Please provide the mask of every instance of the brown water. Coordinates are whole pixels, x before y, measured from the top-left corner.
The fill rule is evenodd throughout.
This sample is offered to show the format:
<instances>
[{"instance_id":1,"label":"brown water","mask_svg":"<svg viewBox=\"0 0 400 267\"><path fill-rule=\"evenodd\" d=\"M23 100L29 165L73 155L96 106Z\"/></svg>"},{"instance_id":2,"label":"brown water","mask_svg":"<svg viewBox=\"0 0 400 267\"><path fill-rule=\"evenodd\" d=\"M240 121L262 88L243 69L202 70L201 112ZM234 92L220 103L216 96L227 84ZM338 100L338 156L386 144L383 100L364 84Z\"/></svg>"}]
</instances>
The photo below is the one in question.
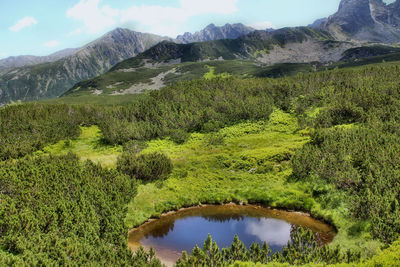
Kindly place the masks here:
<instances>
[{"instance_id":1,"label":"brown water","mask_svg":"<svg viewBox=\"0 0 400 267\"><path fill-rule=\"evenodd\" d=\"M152 247L156 250L156 254L166 265L171 265L180 257L183 250L190 252L195 245L201 246L209 233L221 248L230 246L233 240L234 235L238 235L241 241L248 247L254 242L262 243L267 242L270 247L274 252L282 249L290 240L290 230L295 226L301 226L312 230L318 237L322 243L328 243L332 241L335 235L335 231L332 227L305 214L296 212L289 212L271 209L258 206L231 205L207 206L184 209L164 215L159 219L150 221L137 228L132 230L129 234L129 246L133 251L141 245L146 248Z\"/></svg>"}]
</instances>

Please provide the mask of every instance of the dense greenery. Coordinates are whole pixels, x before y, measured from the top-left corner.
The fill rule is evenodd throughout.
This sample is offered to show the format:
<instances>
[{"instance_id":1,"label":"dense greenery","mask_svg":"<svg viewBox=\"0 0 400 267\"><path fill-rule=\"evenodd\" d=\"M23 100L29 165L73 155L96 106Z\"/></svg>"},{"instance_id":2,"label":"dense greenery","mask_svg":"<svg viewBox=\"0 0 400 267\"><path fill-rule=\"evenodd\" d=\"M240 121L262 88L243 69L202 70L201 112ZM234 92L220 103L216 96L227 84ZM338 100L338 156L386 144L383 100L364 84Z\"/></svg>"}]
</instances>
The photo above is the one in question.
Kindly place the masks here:
<instances>
[{"instance_id":1,"label":"dense greenery","mask_svg":"<svg viewBox=\"0 0 400 267\"><path fill-rule=\"evenodd\" d=\"M105 114L99 125L104 135L105 140L113 144L121 144L131 140L149 140L154 138L168 136L175 131L184 130L189 132L200 131L212 131L233 123L245 120L267 119L273 110L273 100L269 91L260 90L261 83L230 79L217 79L212 82L197 81L180 83L175 86L169 87L164 90L151 92L147 98L139 100L129 106L116 107Z\"/></svg>"},{"instance_id":2,"label":"dense greenery","mask_svg":"<svg viewBox=\"0 0 400 267\"><path fill-rule=\"evenodd\" d=\"M156 153L136 155L137 154L133 152L129 151L122 154L117 163L117 169L121 172L132 177L145 181L150 181L164 178L171 173L173 167L170 159L165 155L160 153Z\"/></svg>"},{"instance_id":3,"label":"dense greenery","mask_svg":"<svg viewBox=\"0 0 400 267\"><path fill-rule=\"evenodd\" d=\"M180 83L138 97L131 103L99 106L88 104L69 105L61 104L35 104L13 105L0 109L0 198L0 263L8 264L57 265L122 265L147 264L159 264L152 253L138 252L134 261L126 248L126 230L166 211L200 203L248 202L306 211L335 225L339 231L332 246L341 243L355 253L362 252L364 258L376 254L381 246L391 246L390 254L395 255L400 235L400 174L398 169L400 156L400 65L391 63L350 69L326 71L276 79L254 79L218 78ZM90 162L83 162L73 155L55 156L40 156L42 149L46 153L60 154L61 150L72 151L83 157L74 145L87 144L82 139L88 129L101 130L103 136L94 138L89 150L96 146L123 145L125 152L120 161L119 169L105 169ZM121 171L150 182L136 186L136 181ZM151 182L154 177L167 176L163 182ZM319 262L336 263L328 260L319 260L318 253L311 258ZM170 158L174 167L168 176L171 164L166 157ZM100 128L81 128L95 124ZM120 153L121 147L116 146L115 154ZM282 259L291 263L290 258ZM331 251L332 247L322 248Z\"/></svg>"},{"instance_id":4,"label":"dense greenery","mask_svg":"<svg viewBox=\"0 0 400 267\"><path fill-rule=\"evenodd\" d=\"M75 107L64 105L57 105L57 106L37 104L26 104L24 105L13 105L0 109L0 160L5 160L11 158L17 158L41 149L47 144L54 143L62 139L78 137L80 133L79 125L84 122L91 123L87 115L84 120L81 114L90 113L90 109L83 107Z\"/></svg>"},{"instance_id":5,"label":"dense greenery","mask_svg":"<svg viewBox=\"0 0 400 267\"><path fill-rule=\"evenodd\" d=\"M2 251L0 259L0 265L19 265L23 264L48 266L53 265L136 265L127 249L125 243L126 229L123 223L126 203L136 194L136 184L134 180L113 170L106 170L88 161L83 164L72 154L66 156L52 157L25 158L0 164L0 190L1 194L0 203L0 247Z\"/></svg>"},{"instance_id":6,"label":"dense greenery","mask_svg":"<svg viewBox=\"0 0 400 267\"><path fill-rule=\"evenodd\" d=\"M360 256L349 251L343 253L338 247L334 248L318 245L318 241L310 230L306 230L302 228L292 228L291 233L292 242L289 242L280 252L272 253L265 241L261 247L259 243L253 243L249 249L239 239L236 235L230 247L220 249L214 240L214 243L210 234L205 241L202 249L197 246L193 249L189 257L186 252L183 253L182 258L177 261L176 267L195 266L228 266L238 261L246 261L263 264L274 263L287 263L297 265L312 263L316 264L320 263L329 264L341 263L358 261Z\"/></svg>"}]
</instances>

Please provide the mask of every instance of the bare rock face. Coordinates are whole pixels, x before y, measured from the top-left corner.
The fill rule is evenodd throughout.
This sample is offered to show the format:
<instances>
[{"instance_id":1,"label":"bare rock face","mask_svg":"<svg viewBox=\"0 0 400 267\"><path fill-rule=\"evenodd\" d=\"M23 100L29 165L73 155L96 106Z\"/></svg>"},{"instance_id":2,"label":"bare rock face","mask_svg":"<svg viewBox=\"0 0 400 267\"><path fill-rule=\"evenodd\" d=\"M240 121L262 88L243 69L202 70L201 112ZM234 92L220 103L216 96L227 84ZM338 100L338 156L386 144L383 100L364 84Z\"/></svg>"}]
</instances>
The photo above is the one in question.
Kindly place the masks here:
<instances>
[{"instance_id":1,"label":"bare rock face","mask_svg":"<svg viewBox=\"0 0 400 267\"><path fill-rule=\"evenodd\" d=\"M181 43L185 43L200 42L216 40L225 39L235 39L239 37L247 34L254 31L255 29L244 25L240 23L236 24L227 24L221 27L218 27L213 24L208 25L206 28L200 31L193 34L187 32L183 35L179 35L176 40Z\"/></svg>"},{"instance_id":2,"label":"bare rock face","mask_svg":"<svg viewBox=\"0 0 400 267\"><path fill-rule=\"evenodd\" d=\"M343 0L340 4L338 12L331 18L327 24L334 23L340 26L342 30L348 33L352 34L356 33L363 27L369 27L373 26L374 22L371 16L370 0Z\"/></svg>"},{"instance_id":3,"label":"bare rock face","mask_svg":"<svg viewBox=\"0 0 400 267\"><path fill-rule=\"evenodd\" d=\"M353 40L371 42L394 43L400 42L400 0L388 5L387 5L381 0L342 0L340 4L338 12L331 16L323 23L317 27L330 31L338 40Z\"/></svg>"},{"instance_id":4,"label":"bare rock face","mask_svg":"<svg viewBox=\"0 0 400 267\"><path fill-rule=\"evenodd\" d=\"M400 27L400 1L397 1L389 5L388 6L388 24L389 24L394 27Z\"/></svg>"}]
</instances>

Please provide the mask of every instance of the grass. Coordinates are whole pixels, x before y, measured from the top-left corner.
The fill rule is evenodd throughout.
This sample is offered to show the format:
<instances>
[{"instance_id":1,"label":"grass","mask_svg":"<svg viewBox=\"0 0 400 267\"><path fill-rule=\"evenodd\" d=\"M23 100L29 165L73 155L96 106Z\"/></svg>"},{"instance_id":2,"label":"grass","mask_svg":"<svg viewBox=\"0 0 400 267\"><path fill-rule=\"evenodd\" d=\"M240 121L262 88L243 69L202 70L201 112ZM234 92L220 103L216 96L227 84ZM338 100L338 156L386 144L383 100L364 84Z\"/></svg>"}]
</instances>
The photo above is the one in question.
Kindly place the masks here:
<instances>
[{"instance_id":1,"label":"grass","mask_svg":"<svg viewBox=\"0 0 400 267\"><path fill-rule=\"evenodd\" d=\"M259 204L270 207L309 212L315 217L331 223L339 230L333 242L333 246L339 245L346 249L351 248L361 251L365 257L374 256L380 249L381 243L374 241L368 232L369 221L362 222L351 218L345 193L339 193L334 187L324 188L326 192L320 198L330 199L331 206L322 205L320 199L313 196L313 192L323 185L294 182L291 178L292 171L290 161L295 152L310 140L307 130L300 130L296 117L276 109L270 117L270 121L245 122L210 133L193 133L185 143L179 145L168 139L148 141L147 148L140 153L162 152L170 157L174 166L172 174L165 180L139 185L137 196L129 203L125 221L126 227L136 227L151 218L158 217L163 213L185 207L203 204L220 204L230 202ZM77 139L61 141L35 153L36 155L47 154L63 155L71 152L78 155L82 161L89 159L106 167L115 167L118 156L122 153L122 147L105 145L102 141L102 133L96 125L89 127L81 127L82 133ZM318 110L309 113L311 117Z\"/></svg>"},{"instance_id":2,"label":"grass","mask_svg":"<svg viewBox=\"0 0 400 267\"><path fill-rule=\"evenodd\" d=\"M215 74L215 68L217 67L207 66L209 70L209 72L204 75L204 78L210 80L210 79L219 78L227 78L231 76L229 73L225 73Z\"/></svg>"},{"instance_id":3,"label":"grass","mask_svg":"<svg viewBox=\"0 0 400 267\"><path fill-rule=\"evenodd\" d=\"M272 114L269 122L248 122L225 128L217 132L207 134L193 133L186 143L178 145L169 139L148 141L148 147L140 153L162 152L168 155L172 160L174 167L173 173L166 180L143 184L139 186L137 195L128 206L128 211L125 222L128 227L136 227L151 218L157 217L166 212L193 205L234 202L239 203L255 203L278 208L310 212L314 217L323 219L332 223L339 229L338 233L332 245L361 250L364 256L374 255L380 246L379 242L373 241L363 228L359 231L354 230L361 223L350 218L344 195L337 193L333 187L326 197L338 197L338 205L334 208L321 206L312 194L314 185L296 182L291 182L291 171L290 159L297 149L303 146L309 139L307 131L299 131L297 119L289 114L277 110Z\"/></svg>"},{"instance_id":4,"label":"grass","mask_svg":"<svg viewBox=\"0 0 400 267\"><path fill-rule=\"evenodd\" d=\"M215 60L203 62L186 62L179 64L154 68L148 68L140 67L130 72L123 72L118 69L114 69L98 77L78 83L62 97L56 100L59 102L74 102L73 98L78 96L86 98L90 101L96 99L99 104L101 99L89 96L96 90L101 90L104 95L110 94L130 88L132 85L140 83L150 83L151 79L176 67L176 72L167 74L163 81L167 86L177 82L203 78L210 79L220 77L224 78L232 76L245 78L248 77L280 77L288 75L295 75L301 72L306 73L314 71L313 64L276 64L272 66L263 65L251 60ZM121 98L122 102L125 99Z\"/></svg>"},{"instance_id":5,"label":"grass","mask_svg":"<svg viewBox=\"0 0 400 267\"><path fill-rule=\"evenodd\" d=\"M47 146L42 150L35 153L37 155L47 154L60 155L64 155L69 153L73 153L77 155L82 161L89 160L100 164L104 167L115 167L117 160L118 156L122 153L122 146L113 146L107 145L102 142L102 134L100 130L97 126L92 126L90 127L81 127L81 135L77 139L73 140L63 140L55 144Z\"/></svg>"}]
</instances>

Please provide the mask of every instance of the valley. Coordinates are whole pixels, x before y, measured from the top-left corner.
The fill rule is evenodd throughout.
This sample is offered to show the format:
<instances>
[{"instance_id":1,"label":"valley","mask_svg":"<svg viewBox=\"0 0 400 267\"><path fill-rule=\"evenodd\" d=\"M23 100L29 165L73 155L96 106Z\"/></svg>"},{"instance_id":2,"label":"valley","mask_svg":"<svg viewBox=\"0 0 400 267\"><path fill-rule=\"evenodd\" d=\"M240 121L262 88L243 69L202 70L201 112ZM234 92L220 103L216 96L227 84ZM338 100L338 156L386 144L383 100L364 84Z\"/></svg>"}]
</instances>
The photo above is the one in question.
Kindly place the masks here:
<instances>
[{"instance_id":1,"label":"valley","mask_svg":"<svg viewBox=\"0 0 400 267\"><path fill-rule=\"evenodd\" d=\"M50 24L44 29L44 18L25 17L5 30L14 47L21 47L16 40L27 40L25 46L37 44L34 38L51 37L36 51L53 51L41 56L22 55L0 59L0 266L24 266L245 267L329 266L334 267L400 267L400 0L385 2L381 0L338 0L338 11L305 26L293 26L288 19L305 22L297 16L309 11L317 19L327 5L314 0L284 8L281 2L267 4L241 0L214 2L215 7L189 0L177 1L175 7L165 3L135 5L104 1L80 0L67 10L50 5L43 9L62 11L65 17L54 14L52 21L62 23L66 29L80 25L71 32L56 35ZM79 39L81 46L54 52L50 47L65 46L56 37L65 42ZM209 18L233 22L215 26ZM244 19L249 26L234 21ZM133 28L157 33L144 33ZM274 17L274 22L262 21Z\"/></svg>"}]
</instances>

